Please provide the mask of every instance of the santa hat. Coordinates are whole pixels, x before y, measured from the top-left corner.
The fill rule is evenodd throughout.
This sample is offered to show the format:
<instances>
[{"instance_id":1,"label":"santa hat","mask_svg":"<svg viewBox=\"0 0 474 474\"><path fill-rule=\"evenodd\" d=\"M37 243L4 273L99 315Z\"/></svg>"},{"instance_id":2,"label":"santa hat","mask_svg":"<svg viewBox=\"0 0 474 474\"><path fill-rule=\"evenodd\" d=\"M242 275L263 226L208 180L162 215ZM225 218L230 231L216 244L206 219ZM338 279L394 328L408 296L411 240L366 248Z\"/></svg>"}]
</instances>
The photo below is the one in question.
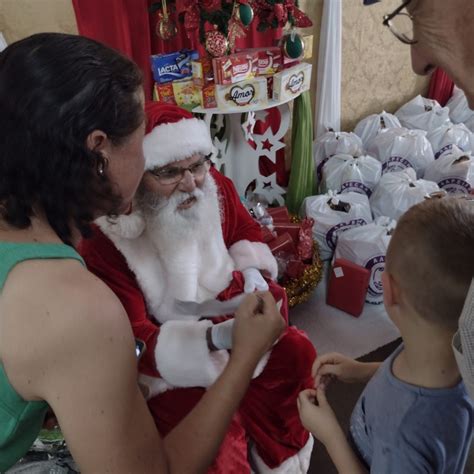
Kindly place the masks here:
<instances>
[{"instance_id":1,"label":"santa hat","mask_svg":"<svg viewBox=\"0 0 474 474\"><path fill-rule=\"evenodd\" d=\"M188 158L197 153L207 155L213 151L212 141L209 130L204 121L194 118L190 112L175 105L158 102L146 103L145 110L147 117L147 127L143 145L145 161L145 169L148 170Z\"/></svg>"}]
</instances>

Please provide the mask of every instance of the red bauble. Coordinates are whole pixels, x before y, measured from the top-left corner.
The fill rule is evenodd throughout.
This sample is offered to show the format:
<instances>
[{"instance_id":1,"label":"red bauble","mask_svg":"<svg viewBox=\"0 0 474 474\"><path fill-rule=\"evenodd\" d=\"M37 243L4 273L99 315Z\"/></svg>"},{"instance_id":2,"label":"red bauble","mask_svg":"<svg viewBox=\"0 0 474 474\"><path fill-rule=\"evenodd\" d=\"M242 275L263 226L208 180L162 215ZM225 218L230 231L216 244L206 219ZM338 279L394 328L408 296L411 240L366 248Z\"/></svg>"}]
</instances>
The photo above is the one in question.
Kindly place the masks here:
<instances>
[{"instance_id":1,"label":"red bauble","mask_svg":"<svg viewBox=\"0 0 474 474\"><path fill-rule=\"evenodd\" d=\"M218 57L222 56L226 54L228 49L228 41L224 34L217 30L213 30L215 31L210 31L206 33L206 37L205 46L207 51L210 55L214 57Z\"/></svg>"}]
</instances>

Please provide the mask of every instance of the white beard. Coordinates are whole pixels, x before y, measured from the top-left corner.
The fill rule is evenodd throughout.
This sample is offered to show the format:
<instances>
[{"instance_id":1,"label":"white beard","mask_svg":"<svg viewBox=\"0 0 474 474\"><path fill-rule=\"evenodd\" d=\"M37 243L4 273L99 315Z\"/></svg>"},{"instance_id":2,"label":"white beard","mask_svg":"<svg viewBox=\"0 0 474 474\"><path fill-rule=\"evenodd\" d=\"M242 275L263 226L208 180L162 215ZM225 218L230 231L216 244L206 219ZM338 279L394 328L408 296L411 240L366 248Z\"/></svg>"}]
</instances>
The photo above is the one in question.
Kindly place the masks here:
<instances>
[{"instance_id":1,"label":"white beard","mask_svg":"<svg viewBox=\"0 0 474 474\"><path fill-rule=\"evenodd\" d=\"M192 194L175 192L169 199L150 202L146 196L140 200L140 207L145 220L145 230L138 239L130 240L125 246L112 239L124 256L137 277L150 311L161 323L170 320L191 318L174 313L174 300L202 302L214 298L230 284L234 267L234 263L228 252L223 239L219 201L216 184L211 176L207 175L201 189L196 189ZM177 206L193 195L197 200L191 208L178 211ZM138 253L149 256L145 263L142 258L135 260ZM135 248L131 253L128 248L130 244Z\"/></svg>"}]
</instances>

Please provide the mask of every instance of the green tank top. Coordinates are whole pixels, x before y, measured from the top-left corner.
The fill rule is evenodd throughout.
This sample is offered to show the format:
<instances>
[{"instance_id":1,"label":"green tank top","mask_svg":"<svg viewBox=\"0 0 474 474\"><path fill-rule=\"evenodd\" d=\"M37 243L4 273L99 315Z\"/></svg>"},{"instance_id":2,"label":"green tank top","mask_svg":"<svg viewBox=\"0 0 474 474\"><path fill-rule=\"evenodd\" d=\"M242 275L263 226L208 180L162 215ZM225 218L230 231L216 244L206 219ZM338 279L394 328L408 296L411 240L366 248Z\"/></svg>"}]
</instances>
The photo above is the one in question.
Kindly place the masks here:
<instances>
[{"instance_id":1,"label":"green tank top","mask_svg":"<svg viewBox=\"0 0 474 474\"><path fill-rule=\"evenodd\" d=\"M48 406L44 401L26 401L19 396L10 384L2 364L0 362L0 473L6 471L26 453L33 443L41 429ZM63 244L23 243L0 242L0 292L3 287L10 271L17 264L23 261L33 259L54 259L58 258L75 259L84 264L82 259L73 248Z\"/></svg>"}]
</instances>

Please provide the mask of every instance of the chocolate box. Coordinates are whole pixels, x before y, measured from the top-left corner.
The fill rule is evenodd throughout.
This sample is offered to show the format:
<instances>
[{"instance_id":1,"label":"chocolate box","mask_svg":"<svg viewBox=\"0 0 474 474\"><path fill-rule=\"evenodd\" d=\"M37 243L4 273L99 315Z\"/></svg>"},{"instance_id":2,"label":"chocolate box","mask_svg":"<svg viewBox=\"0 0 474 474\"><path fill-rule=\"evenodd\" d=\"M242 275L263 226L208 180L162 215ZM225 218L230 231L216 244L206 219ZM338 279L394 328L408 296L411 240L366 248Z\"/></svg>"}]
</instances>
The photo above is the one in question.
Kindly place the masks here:
<instances>
[{"instance_id":1,"label":"chocolate box","mask_svg":"<svg viewBox=\"0 0 474 474\"><path fill-rule=\"evenodd\" d=\"M200 105L201 101L199 90L195 86L191 78L186 80L178 81L173 81L172 86L175 100L178 105L188 110L191 110L195 107Z\"/></svg>"},{"instance_id":2,"label":"chocolate box","mask_svg":"<svg viewBox=\"0 0 474 474\"><path fill-rule=\"evenodd\" d=\"M166 54L152 55L151 58L151 65L154 78L157 83L164 83L191 77L192 73L191 61L199 59L198 52L194 50L185 50Z\"/></svg>"},{"instance_id":3,"label":"chocolate box","mask_svg":"<svg viewBox=\"0 0 474 474\"><path fill-rule=\"evenodd\" d=\"M300 64L284 70L274 75L273 82L273 100L280 101L290 100L294 98L304 91L309 90L311 81L311 75L312 65L307 63L300 63Z\"/></svg>"},{"instance_id":4,"label":"chocolate box","mask_svg":"<svg viewBox=\"0 0 474 474\"><path fill-rule=\"evenodd\" d=\"M257 53L258 57L257 66L257 75L272 75L279 71L282 67L282 60L283 62L282 52L280 47L261 47L259 48L252 48L238 51L245 53Z\"/></svg>"},{"instance_id":5,"label":"chocolate box","mask_svg":"<svg viewBox=\"0 0 474 474\"><path fill-rule=\"evenodd\" d=\"M196 60L191 61L193 82L198 86L201 87L206 85L210 82L214 80L214 76L213 69L212 59L208 57L203 57Z\"/></svg>"},{"instance_id":6,"label":"chocolate box","mask_svg":"<svg viewBox=\"0 0 474 474\"><path fill-rule=\"evenodd\" d=\"M227 85L216 85L216 99L219 108L224 110L248 106L249 105L266 105L268 101L267 96L267 83L266 79L262 77L260 77L242 81L236 84Z\"/></svg>"},{"instance_id":7,"label":"chocolate box","mask_svg":"<svg viewBox=\"0 0 474 474\"><path fill-rule=\"evenodd\" d=\"M232 84L255 77L257 75L258 67L258 52L241 52L213 59L213 63L214 79L216 84L225 85Z\"/></svg>"},{"instance_id":8,"label":"chocolate box","mask_svg":"<svg viewBox=\"0 0 474 474\"><path fill-rule=\"evenodd\" d=\"M197 87L198 93L199 91L200 97L201 107L206 108L216 108L217 106L216 96L215 89L215 84L211 83L206 85Z\"/></svg>"}]
</instances>

